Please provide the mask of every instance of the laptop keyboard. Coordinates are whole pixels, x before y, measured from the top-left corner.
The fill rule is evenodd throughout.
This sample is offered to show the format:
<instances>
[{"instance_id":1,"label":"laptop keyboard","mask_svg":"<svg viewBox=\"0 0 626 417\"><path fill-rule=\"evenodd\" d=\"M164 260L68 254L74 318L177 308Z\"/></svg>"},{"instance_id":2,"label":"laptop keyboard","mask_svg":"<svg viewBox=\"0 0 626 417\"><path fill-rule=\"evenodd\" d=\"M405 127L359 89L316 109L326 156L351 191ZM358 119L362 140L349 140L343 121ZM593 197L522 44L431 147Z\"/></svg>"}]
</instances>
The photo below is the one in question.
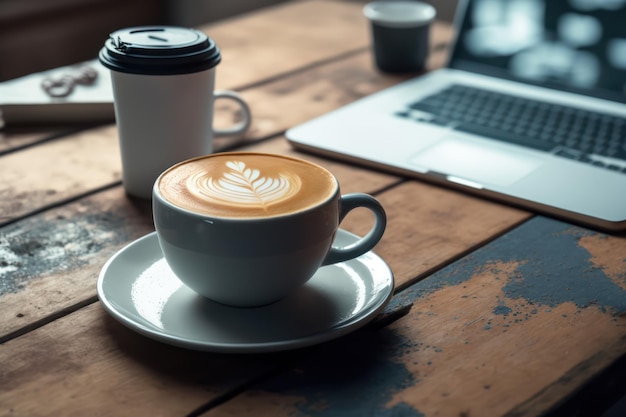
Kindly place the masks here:
<instances>
[{"instance_id":1,"label":"laptop keyboard","mask_svg":"<svg viewBox=\"0 0 626 417\"><path fill-rule=\"evenodd\" d=\"M408 111L398 112L398 116L405 117L449 127L456 130L501 140L549 152L559 156L581 161L612 170L626 172L626 118L620 117L527 99L461 85L453 85L448 88L409 105Z\"/></svg>"}]
</instances>

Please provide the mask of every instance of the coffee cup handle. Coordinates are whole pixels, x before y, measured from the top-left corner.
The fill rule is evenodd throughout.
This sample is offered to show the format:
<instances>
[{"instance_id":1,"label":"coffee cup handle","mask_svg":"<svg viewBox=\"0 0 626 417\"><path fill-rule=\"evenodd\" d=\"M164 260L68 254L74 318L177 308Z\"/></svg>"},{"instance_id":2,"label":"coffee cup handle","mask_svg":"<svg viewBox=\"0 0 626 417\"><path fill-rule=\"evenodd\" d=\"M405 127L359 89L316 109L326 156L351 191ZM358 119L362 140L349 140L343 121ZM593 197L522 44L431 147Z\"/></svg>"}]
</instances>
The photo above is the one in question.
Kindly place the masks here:
<instances>
[{"instance_id":1,"label":"coffee cup handle","mask_svg":"<svg viewBox=\"0 0 626 417\"><path fill-rule=\"evenodd\" d=\"M223 99L229 99L238 103L240 107L239 111L242 113L242 121L229 128L221 129L214 129L214 136L223 136L236 134L244 132L248 129L251 123L251 112L248 105L238 93L228 90L218 90L214 92L214 100Z\"/></svg>"},{"instance_id":2,"label":"coffee cup handle","mask_svg":"<svg viewBox=\"0 0 626 417\"><path fill-rule=\"evenodd\" d=\"M321 265L328 265L349 260L357 257L371 250L379 241L382 237L386 227L386 215L384 209L380 203L370 195L359 193L353 193L341 196L340 204L341 206L339 218L340 223L350 211L361 206L368 209L374 214L374 224L371 230L363 237L357 241L351 244L341 248L333 246Z\"/></svg>"}]
</instances>

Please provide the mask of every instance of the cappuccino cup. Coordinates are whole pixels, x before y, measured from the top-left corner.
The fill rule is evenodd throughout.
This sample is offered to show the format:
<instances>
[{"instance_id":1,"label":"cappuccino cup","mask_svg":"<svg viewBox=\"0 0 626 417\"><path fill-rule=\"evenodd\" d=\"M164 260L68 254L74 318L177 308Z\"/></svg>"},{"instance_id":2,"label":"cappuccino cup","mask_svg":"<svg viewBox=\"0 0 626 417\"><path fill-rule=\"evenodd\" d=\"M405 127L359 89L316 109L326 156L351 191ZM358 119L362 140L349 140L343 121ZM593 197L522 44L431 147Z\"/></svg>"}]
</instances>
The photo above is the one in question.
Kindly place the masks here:
<instances>
[{"instance_id":1,"label":"cappuccino cup","mask_svg":"<svg viewBox=\"0 0 626 417\"><path fill-rule=\"evenodd\" d=\"M160 173L175 163L193 157L212 153L214 136L240 134L248 129L251 119L249 107L235 91L214 91L216 67L221 60L221 53L214 41L201 31L186 28L163 26L144 26L124 29L111 33L99 55L100 62L111 71L111 76L122 163L122 180L126 193L133 196L147 199L151 197L152 186ZM241 121L230 128L218 129L213 127L214 102L219 98L234 101L238 107Z\"/></svg>"},{"instance_id":2,"label":"cappuccino cup","mask_svg":"<svg viewBox=\"0 0 626 417\"><path fill-rule=\"evenodd\" d=\"M199 294L219 303L241 307L261 306L280 300L308 281L320 267L353 259L372 249L381 238L386 226L385 210L375 198L363 193L341 195L338 181L328 170L311 162L281 155L241 152L212 154L180 162L163 172L154 183L152 200L154 220L159 242L167 263L182 282ZM374 224L366 235L347 247L335 247L333 243L340 223L349 212L358 207L366 208L374 214Z\"/></svg>"}]
</instances>

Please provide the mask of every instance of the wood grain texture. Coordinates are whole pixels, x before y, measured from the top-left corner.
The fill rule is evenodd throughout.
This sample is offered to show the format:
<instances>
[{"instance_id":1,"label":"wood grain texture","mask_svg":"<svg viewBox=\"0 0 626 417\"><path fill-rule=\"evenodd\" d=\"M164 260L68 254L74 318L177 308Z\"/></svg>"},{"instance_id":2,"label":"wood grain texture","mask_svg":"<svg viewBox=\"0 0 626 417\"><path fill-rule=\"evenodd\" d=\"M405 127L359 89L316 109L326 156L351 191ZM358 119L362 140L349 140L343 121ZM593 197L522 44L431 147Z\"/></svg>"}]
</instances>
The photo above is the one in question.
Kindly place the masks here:
<instances>
[{"instance_id":1,"label":"wood grain texture","mask_svg":"<svg viewBox=\"0 0 626 417\"><path fill-rule=\"evenodd\" d=\"M626 352L626 291L621 285L626 274L626 256L598 257L608 245L626 254L626 239L597 233L553 220L537 217L477 251L396 295L415 302L409 315L368 338L347 338L320 348L320 354L283 375L258 385L231 401L205 414L209 416L240 416L253 410L259 415L287 416L383 415L423 416L538 416L575 391L580 385Z\"/></svg>"},{"instance_id":2,"label":"wood grain texture","mask_svg":"<svg viewBox=\"0 0 626 417\"><path fill-rule=\"evenodd\" d=\"M75 129L74 127L60 128L49 127L45 128L33 128L25 127L13 128L5 127L0 129L0 155L48 140L57 137L66 135L72 133Z\"/></svg>"},{"instance_id":3,"label":"wood grain texture","mask_svg":"<svg viewBox=\"0 0 626 417\"><path fill-rule=\"evenodd\" d=\"M162 344L143 337L127 329L107 315L99 304L94 304L19 338L5 343L0 352L0 416L75 416L183 416L209 401L272 370L290 355L220 355L189 351Z\"/></svg>"},{"instance_id":4,"label":"wood grain texture","mask_svg":"<svg viewBox=\"0 0 626 417\"><path fill-rule=\"evenodd\" d=\"M0 223L9 221L55 203L122 180L116 128L112 125L82 132L4 156L0 160L1 165L0 180L4 186L0 191Z\"/></svg>"},{"instance_id":5,"label":"wood grain texture","mask_svg":"<svg viewBox=\"0 0 626 417\"><path fill-rule=\"evenodd\" d=\"M361 13L361 6L350 2L324 1L297 1L287 5L267 8L262 14L254 13L201 28L218 44L222 54L222 61L217 69L216 84L218 88L233 88L240 89L245 86L295 71L300 71L304 67L366 48L369 43L366 23Z\"/></svg>"}]
</instances>

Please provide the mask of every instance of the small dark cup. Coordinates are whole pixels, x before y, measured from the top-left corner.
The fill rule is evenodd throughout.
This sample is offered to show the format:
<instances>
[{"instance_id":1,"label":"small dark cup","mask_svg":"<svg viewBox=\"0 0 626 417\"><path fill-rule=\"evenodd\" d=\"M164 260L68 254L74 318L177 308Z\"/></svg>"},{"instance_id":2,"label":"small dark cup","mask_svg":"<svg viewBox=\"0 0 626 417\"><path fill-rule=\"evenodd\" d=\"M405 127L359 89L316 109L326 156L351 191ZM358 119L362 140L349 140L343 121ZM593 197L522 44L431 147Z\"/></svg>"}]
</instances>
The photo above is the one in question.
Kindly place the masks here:
<instances>
[{"instance_id":1,"label":"small dark cup","mask_svg":"<svg viewBox=\"0 0 626 417\"><path fill-rule=\"evenodd\" d=\"M371 24L372 43L376 66L382 71L393 73L419 72L424 70L429 53L429 35L431 23L435 17L436 13L434 7L429 4L417 1L378 1L367 4L362 11Z\"/></svg>"}]
</instances>

